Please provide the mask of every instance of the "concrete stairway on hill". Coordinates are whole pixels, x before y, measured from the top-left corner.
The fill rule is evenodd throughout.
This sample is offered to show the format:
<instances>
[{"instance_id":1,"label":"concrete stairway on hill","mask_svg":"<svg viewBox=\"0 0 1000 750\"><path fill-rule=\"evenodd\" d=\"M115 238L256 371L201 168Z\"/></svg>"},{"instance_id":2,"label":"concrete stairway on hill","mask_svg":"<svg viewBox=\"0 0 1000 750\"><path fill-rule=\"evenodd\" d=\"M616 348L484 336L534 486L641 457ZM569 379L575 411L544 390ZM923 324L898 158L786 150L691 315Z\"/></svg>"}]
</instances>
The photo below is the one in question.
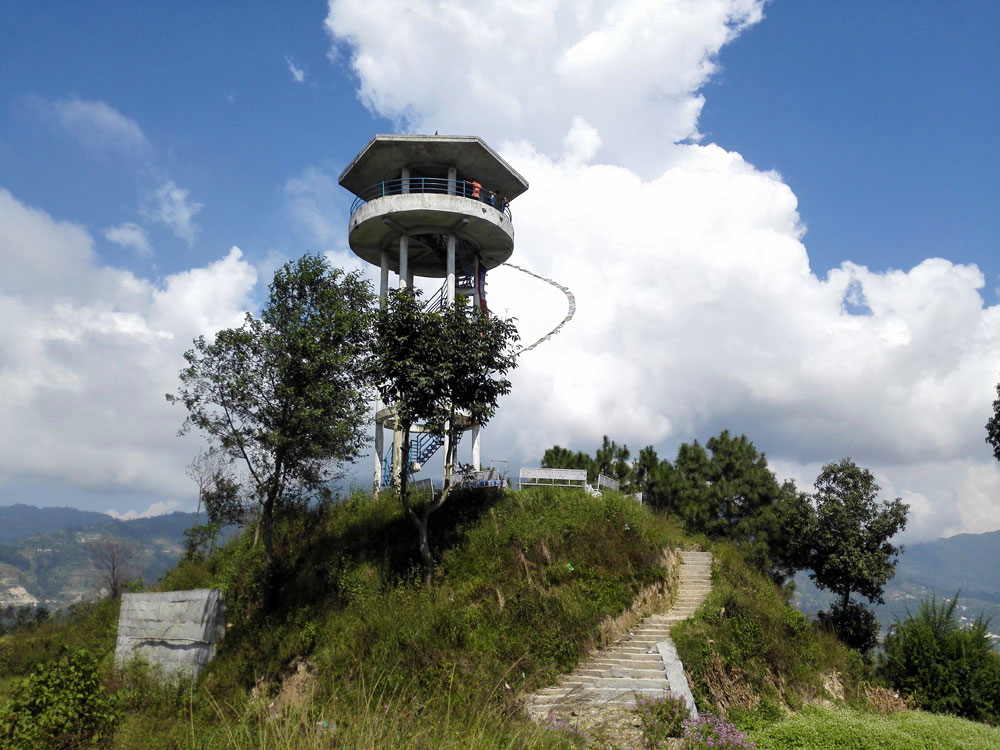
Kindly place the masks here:
<instances>
[{"instance_id":1,"label":"concrete stairway on hill","mask_svg":"<svg viewBox=\"0 0 1000 750\"><path fill-rule=\"evenodd\" d=\"M615 644L595 652L572 672L561 677L558 683L531 696L526 705L529 714L539 720L568 711L598 706L633 707L637 693L658 698L670 692L684 697L695 716L696 711L684 673L669 634L672 625L692 616L711 589L711 553L684 551L680 553L679 589L672 607L665 613L648 616Z\"/></svg>"}]
</instances>

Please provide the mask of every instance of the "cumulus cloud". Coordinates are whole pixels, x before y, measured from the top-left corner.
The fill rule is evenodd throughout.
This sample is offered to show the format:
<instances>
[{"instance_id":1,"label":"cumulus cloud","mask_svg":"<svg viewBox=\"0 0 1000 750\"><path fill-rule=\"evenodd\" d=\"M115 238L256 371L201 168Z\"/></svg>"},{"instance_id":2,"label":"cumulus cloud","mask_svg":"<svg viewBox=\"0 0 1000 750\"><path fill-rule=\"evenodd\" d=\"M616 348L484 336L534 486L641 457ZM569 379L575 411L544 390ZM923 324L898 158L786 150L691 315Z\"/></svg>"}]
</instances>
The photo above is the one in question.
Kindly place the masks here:
<instances>
[{"instance_id":1,"label":"cumulus cloud","mask_svg":"<svg viewBox=\"0 0 1000 750\"><path fill-rule=\"evenodd\" d=\"M172 180L167 180L146 196L140 207L140 212L144 218L163 224L169 228L175 236L186 241L189 245L193 244L198 228L193 218L202 210L203 206L200 202L189 200L189 191L180 187Z\"/></svg>"},{"instance_id":2,"label":"cumulus cloud","mask_svg":"<svg viewBox=\"0 0 1000 750\"><path fill-rule=\"evenodd\" d=\"M347 244L346 217L335 210L337 202L344 197L343 190L337 183L335 176L316 166L310 166L287 180L284 187L286 209L295 227L309 242L314 243L324 250L343 247Z\"/></svg>"},{"instance_id":3,"label":"cumulus cloud","mask_svg":"<svg viewBox=\"0 0 1000 750\"><path fill-rule=\"evenodd\" d=\"M403 128L419 132L476 133L496 143L506 139L527 138L544 153L556 154L575 117L581 117L601 134L603 159L647 172L660 166L662 147L651 153L648 146L698 138L697 119L705 100L697 91L717 68L716 55L725 43L762 18L762 0L626 0L614 3L545 0L529 3L483 2L472 6L440 0L391 0L376 14L364 0L331 0L325 29L344 50L360 80L359 98L374 112L396 120Z\"/></svg>"},{"instance_id":4,"label":"cumulus cloud","mask_svg":"<svg viewBox=\"0 0 1000 750\"><path fill-rule=\"evenodd\" d=\"M106 228L103 232L104 236L110 241L123 247L130 248L140 255L145 256L152 255L152 249L144 229L136 223L126 222L118 226Z\"/></svg>"},{"instance_id":5,"label":"cumulus cloud","mask_svg":"<svg viewBox=\"0 0 1000 750\"><path fill-rule=\"evenodd\" d=\"M5 395L0 404L0 488L8 480L39 480L77 490L138 495L165 502L187 499L193 491L182 469L198 447L193 438L178 439L175 434L184 416L165 402L164 393L175 391L183 354L196 336L240 324L258 275L235 247L216 262L152 282L100 263L93 250L93 239L84 227L55 219L0 189L0 257L8 259L11 270L0 281L0 387Z\"/></svg>"},{"instance_id":6,"label":"cumulus cloud","mask_svg":"<svg viewBox=\"0 0 1000 750\"><path fill-rule=\"evenodd\" d=\"M87 149L96 152L114 152L127 155L145 155L152 149L142 129L135 120L123 114L106 102L71 98L48 101L39 97L34 97L30 100L32 105L41 116L77 140Z\"/></svg>"},{"instance_id":7,"label":"cumulus cloud","mask_svg":"<svg viewBox=\"0 0 1000 750\"><path fill-rule=\"evenodd\" d=\"M290 57L286 56L285 59L288 69L295 82L302 84L305 80L305 70L295 64L295 63Z\"/></svg>"},{"instance_id":8,"label":"cumulus cloud","mask_svg":"<svg viewBox=\"0 0 1000 750\"><path fill-rule=\"evenodd\" d=\"M106 511L107 514L118 520L126 521L141 518L148 518L172 513L183 510L183 506L181 502L174 500L168 501L160 501L153 503L143 511L129 510L122 513L113 508Z\"/></svg>"},{"instance_id":9,"label":"cumulus cloud","mask_svg":"<svg viewBox=\"0 0 1000 750\"><path fill-rule=\"evenodd\" d=\"M331 0L326 26L341 57L349 60L359 80L359 96L370 109L416 132L475 133L486 137L532 185L512 206L517 237L513 261L569 287L576 296L577 316L557 337L522 357L511 394L485 434L484 457L500 455L531 466L554 443L592 451L604 433L637 448L651 443L669 458L679 442L707 438L723 429L746 433L769 457L778 471L808 489L822 464L848 455L874 470L888 493L900 494L914 506L910 533L919 537L996 528L1000 512L1000 472L981 438L999 368L1000 306L987 307L980 292L985 282L978 268L932 257L910 269L879 273L847 261L821 279L811 271L796 196L777 173L758 170L734 151L699 140L700 89L716 69L719 48L762 18L762 3L745 0L597 3L541 2L515 8L500 2L482 3L475 11L441 0L398 2L388 13L372 14L360 0ZM532 341L561 321L567 303L558 290L507 267L490 273L490 308L517 316L524 340Z\"/></svg>"}]
</instances>

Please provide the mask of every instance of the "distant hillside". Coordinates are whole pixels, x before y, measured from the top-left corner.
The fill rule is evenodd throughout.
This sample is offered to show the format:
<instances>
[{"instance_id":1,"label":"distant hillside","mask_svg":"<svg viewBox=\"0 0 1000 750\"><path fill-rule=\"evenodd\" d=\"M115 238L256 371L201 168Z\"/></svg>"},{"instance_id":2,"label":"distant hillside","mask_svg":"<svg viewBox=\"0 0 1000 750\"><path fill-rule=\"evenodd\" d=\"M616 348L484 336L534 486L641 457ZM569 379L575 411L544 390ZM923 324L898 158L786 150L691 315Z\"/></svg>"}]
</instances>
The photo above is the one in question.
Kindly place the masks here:
<instances>
[{"instance_id":1,"label":"distant hillside","mask_svg":"<svg viewBox=\"0 0 1000 750\"><path fill-rule=\"evenodd\" d=\"M907 607L912 613L918 609L920 600L935 594L938 599L951 598L960 590L959 614L970 621L980 614L995 617L990 629L996 634L1000 630L1000 530L981 534L963 534L930 542L906 545L896 570L896 574L885 590L886 605L874 607L880 623L886 629L896 618L905 619ZM826 607L832 599L829 593L816 588L804 572L796 576L795 605L806 614L812 614Z\"/></svg>"},{"instance_id":2,"label":"distant hillside","mask_svg":"<svg viewBox=\"0 0 1000 750\"><path fill-rule=\"evenodd\" d=\"M35 508L23 505L0 508L0 525L5 525L8 518L22 530L45 529L19 537L9 528L4 528L6 543L0 544L0 604L44 604L51 608L64 606L72 601L97 595L101 582L101 575L90 556L86 543L105 537L114 537L134 545L138 552L131 562L131 576L154 582L175 565L183 550L183 531L194 524L194 513L179 513L120 522L103 514L63 508Z\"/></svg>"},{"instance_id":3,"label":"distant hillside","mask_svg":"<svg viewBox=\"0 0 1000 750\"><path fill-rule=\"evenodd\" d=\"M75 509L67 507L52 507L40 508L24 504L0 507L0 544L7 544L40 534L69 528L82 527L109 522L113 519L106 514Z\"/></svg>"}]
</instances>

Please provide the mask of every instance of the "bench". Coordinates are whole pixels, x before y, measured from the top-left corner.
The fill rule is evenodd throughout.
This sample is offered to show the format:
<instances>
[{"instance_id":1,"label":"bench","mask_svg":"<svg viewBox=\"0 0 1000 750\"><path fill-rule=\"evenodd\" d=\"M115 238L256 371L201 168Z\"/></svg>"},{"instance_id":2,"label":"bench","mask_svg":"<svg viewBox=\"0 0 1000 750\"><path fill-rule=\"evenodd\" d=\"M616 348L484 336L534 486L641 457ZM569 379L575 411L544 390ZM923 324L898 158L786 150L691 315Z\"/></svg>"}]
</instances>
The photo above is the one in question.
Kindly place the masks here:
<instances>
[{"instance_id":1,"label":"bench","mask_svg":"<svg viewBox=\"0 0 1000 750\"><path fill-rule=\"evenodd\" d=\"M587 488L587 471L583 469L533 468L523 468L519 470L518 489L527 486L561 486Z\"/></svg>"}]
</instances>

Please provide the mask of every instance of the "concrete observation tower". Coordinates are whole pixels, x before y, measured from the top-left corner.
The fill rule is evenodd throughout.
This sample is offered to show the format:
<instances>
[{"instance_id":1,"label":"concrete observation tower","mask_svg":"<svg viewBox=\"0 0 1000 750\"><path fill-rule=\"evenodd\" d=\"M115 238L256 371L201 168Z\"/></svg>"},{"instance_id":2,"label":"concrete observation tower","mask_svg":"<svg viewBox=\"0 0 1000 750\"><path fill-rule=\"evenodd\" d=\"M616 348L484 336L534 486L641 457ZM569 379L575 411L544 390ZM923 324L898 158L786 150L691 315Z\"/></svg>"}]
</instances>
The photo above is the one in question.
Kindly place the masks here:
<instances>
[{"instance_id":1,"label":"concrete observation tower","mask_svg":"<svg viewBox=\"0 0 1000 750\"><path fill-rule=\"evenodd\" d=\"M475 304L486 311L485 279L487 271L505 262L512 255L514 234L509 203L528 188L527 182L480 138L471 136L376 135L343 171L338 182L357 197L350 212L349 245L360 258L381 268L380 298L387 297L390 270L397 275L399 288L413 287L414 277L444 279L440 288L424 305L428 311L453 303L457 294L472 296ZM373 488L391 484L402 469L401 436L395 426L393 406L376 402ZM416 471L443 445L448 456L445 438L434 436L422 425L413 426L406 469ZM459 427L472 432L472 465L480 467L480 426L468 420ZM383 428L393 428L393 447L385 452Z\"/></svg>"}]
</instances>

